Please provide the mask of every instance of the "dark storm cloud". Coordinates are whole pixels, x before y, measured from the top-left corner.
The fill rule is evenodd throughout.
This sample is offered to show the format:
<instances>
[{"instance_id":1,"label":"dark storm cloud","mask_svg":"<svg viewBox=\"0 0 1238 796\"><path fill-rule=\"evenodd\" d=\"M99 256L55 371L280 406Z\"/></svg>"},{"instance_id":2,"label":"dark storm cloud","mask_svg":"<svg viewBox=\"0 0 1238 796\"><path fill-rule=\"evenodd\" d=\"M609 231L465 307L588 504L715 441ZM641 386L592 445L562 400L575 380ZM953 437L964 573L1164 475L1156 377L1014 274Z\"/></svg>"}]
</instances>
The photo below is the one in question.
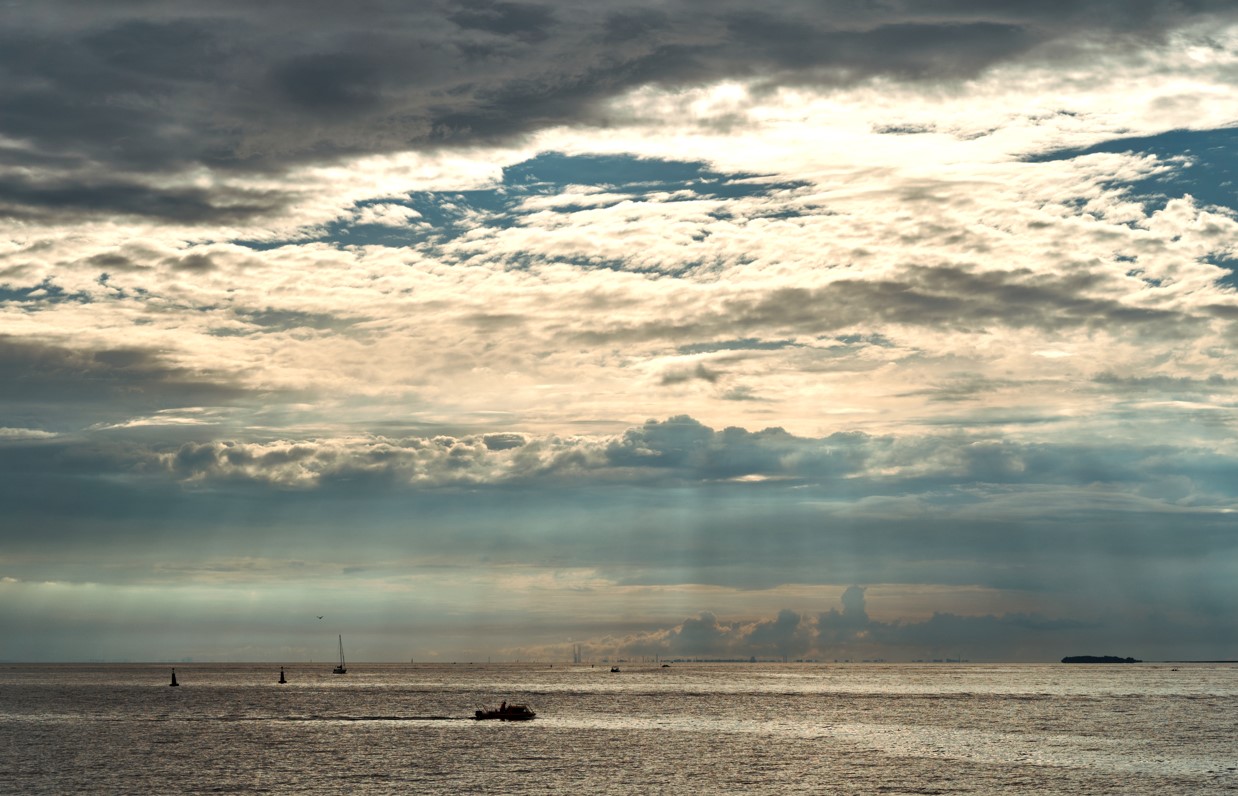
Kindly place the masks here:
<instances>
[{"instance_id":1,"label":"dark storm cloud","mask_svg":"<svg viewBox=\"0 0 1238 796\"><path fill-rule=\"evenodd\" d=\"M4 9L0 29L0 163L40 164L43 177L5 178L0 191L10 214L29 217L59 206L100 213L116 211L176 220L207 220L263 214L281 203L277 197L215 197L192 190L151 189L142 176L184 172L201 166L227 172L278 171L290 165L345 155L462 145L513 137L550 126L599 123L601 102L641 85L681 86L726 78L756 78L768 85L854 82L877 76L923 81L968 77L993 64L1022 57L1042 45L1055 43L1057 57L1067 57L1073 40L1135 36L1153 40L1182 25L1233 12L1232 3L1218 2L940 3L768 2L755 9L747 2L626 4L467 0L435 3L108 3L48 2Z\"/></svg>"},{"instance_id":2,"label":"dark storm cloud","mask_svg":"<svg viewBox=\"0 0 1238 796\"><path fill-rule=\"evenodd\" d=\"M193 224L237 222L271 214L283 208L291 198L274 191L252 191L231 189L169 188L148 185L137 181L98 180L84 175L76 179L59 177L46 179L24 177L0 178L0 215L24 220L64 222L77 215L97 214L142 216L166 221Z\"/></svg>"},{"instance_id":3,"label":"dark storm cloud","mask_svg":"<svg viewBox=\"0 0 1238 796\"><path fill-rule=\"evenodd\" d=\"M670 18L666 13L656 10L639 8L621 10L610 14L603 22L602 42L611 45L635 41L653 36L658 30L667 26Z\"/></svg>"},{"instance_id":4,"label":"dark storm cloud","mask_svg":"<svg viewBox=\"0 0 1238 796\"><path fill-rule=\"evenodd\" d=\"M117 253L107 253L90 256L86 262L91 266L101 269L105 272L122 271L140 271L149 270L151 266L142 264L125 255Z\"/></svg>"},{"instance_id":5,"label":"dark storm cloud","mask_svg":"<svg viewBox=\"0 0 1238 796\"><path fill-rule=\"evenodd\" d=\"M139 347L79 348L0 335L0 399L11 413L26 413L44 422L51 422L64 407L75 407L72 411L85 411L99 418L127 417L134 413L168 408L230 402L245 392L226 376L195 371L175 364L158 351Z\"/></svg>"},{"instance_id":6,"label":"dark storm cloud","mask_svg":"<svg viewBox=\"0 0 1238 796\"><path fill-rule=\"evenodd\" d=\"M1099 331L1122 329L1127 334L1158 340L1186 339L1204 330L1205 319L1174 310L1135 306L1108 297L1115 292L1105 275L1097 273L1039 274L1027 269L984 271L960 265L943 264L935 267L910 266L885 279L842 279L820 288L782 287L757 296L730 299L719 307L705 305L695 314L680 309L682 320L658 320L630 326L616 324L579 333L578 338L591 343L622 341L693 341L747 334L755 338L795 335L833 335L848 329L869 329L892 324L976 333L990 327L1040 330L1051 334L1076 329Z\"/></svg>"},{"instance_id":7,"label":"dark storm cloud","mask_svg":"<svg viewBox=\"0 0 1238 796\"><path fill-rule=\"evenodd\" d=\"M487 450L496 451L508 450L524 446L528 442L528 438L524 434L510 433L496 433L484 435L483 440Z\"/></svg>"},{"instance_id":8,"label":"dark storm cloud","mask_svg":"<svg viewBox=\"0 0 1238 796\"><path fill-rule=\"evenodd\" d=\"M554 24L554 15L551 6L508 2L495 2L491 0L462 0L456 10L448 13L448 19L463 28L481 30L501 36L512 36L524 41L537 42L549 37L548 29Z\"/></svg>"},{"instance_id":9,"label":"dark storm cloud","mask_svg":"<svg viewBox=\"0 0 1238 796\"><path fill-rule=\"evenodd\" d=\"M1027 269L980 272L959 266L919 267L907 267L897 280L842 280L822 289L783 288L757 300L733 302L733 316L742 325L778 328L778 324L806 328L825 322L830 329L853 325L878 316L885 323L902 323L960 330L983 328L986 324L1057 331L1078 328L1102 328L1118 326L1145 330L1153 334L1184 335L1181 325L1186 319L1174 312L1130 306L1097 294L1104 293L1104 277L1095 273L1063 275L1037 274Z\"/></svg>"},{"instance_id":10,"label":"dark storm cloud","mask_svg":"<svg viewBox=\"0 0 1238 796\"><path fill-rule=\"evenodd\" d=\"M722 374L715 370L710 369L701 363L694 367L674 369L668 369L661 377L660 384L664 386L679 384L695 380L699 380L711 383L717 383Z\"/></svg>"},{"instance_id":11,"label":"dark storm cloud","mask_svg":"<svg viewBox=\"0 0 1238 796\"><path fill-rule=\"evenodd\" d=\"M377 65L360 56L345 53L300 56L277 66L273 74L280 91L293 105L311 112L338 113L354 113L368 110L378 105L381 74Z\"/></svg>"},{"instance_id":12,"label":"dark storm cloud","mask_svg":"<svg viewBox=\"0 0 1238 796\"><path fill-rule=\"evenodd\" d=\"M887 75L909 79L946 78L971 75L999 60L1008 60L1038 43L1038 36L1025 27L981 21L967 23L891 24L858 31L823 30L808 20L797 20L768 13L743 13L728 20L733 39L755 69L762 71L775 70L783 82L841 82L874 75Z\"/></svg>"},{"instance_id":13,"label":"dark storm cloud","mask_svg":"<svg viewBox=\"0 0 1238 796\"><path fill-rule=\"evenodd\" d=\"M102 63L118 71L163 81L199 81L211 79L219 65L230 53L224 37L227 31L213 30L200 20L173 20L169 22L157 22L139 18L123 21L94 33L86 33L80 40L83 48L93 54Z\"/></svg>"}]
</instances>

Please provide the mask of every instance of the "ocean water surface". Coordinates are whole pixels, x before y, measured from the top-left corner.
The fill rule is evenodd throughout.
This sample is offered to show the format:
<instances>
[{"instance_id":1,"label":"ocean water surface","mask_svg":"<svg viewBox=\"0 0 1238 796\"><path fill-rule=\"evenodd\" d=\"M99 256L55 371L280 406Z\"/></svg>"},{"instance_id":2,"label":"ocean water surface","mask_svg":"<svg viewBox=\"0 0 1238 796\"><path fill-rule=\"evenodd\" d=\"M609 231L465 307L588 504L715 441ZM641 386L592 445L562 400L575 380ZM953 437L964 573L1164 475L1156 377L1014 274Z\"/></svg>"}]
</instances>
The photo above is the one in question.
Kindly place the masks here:
<instances>
[{"instance_id":1,"label":"ocean water surface","mask_svg":"<svg viewBox=\"0 0 1238 796\"><path fill-rule=\"evenodd\" d=\"M600 664L431 665L362 663L337 676L324 664L285 665L288 684L278 685L278 664L176 664L179 688L169 688L170 665L0 665L0 792L17 794L291 794L562 793L957 794L964 793L1213 794L1238 792L1238 666L1223 664L1050 665L913 664L625 664L619 674ZM539 716L524 724L473 720L473 710L503 701L526 702Z\"/></svg>"}]
</instances>

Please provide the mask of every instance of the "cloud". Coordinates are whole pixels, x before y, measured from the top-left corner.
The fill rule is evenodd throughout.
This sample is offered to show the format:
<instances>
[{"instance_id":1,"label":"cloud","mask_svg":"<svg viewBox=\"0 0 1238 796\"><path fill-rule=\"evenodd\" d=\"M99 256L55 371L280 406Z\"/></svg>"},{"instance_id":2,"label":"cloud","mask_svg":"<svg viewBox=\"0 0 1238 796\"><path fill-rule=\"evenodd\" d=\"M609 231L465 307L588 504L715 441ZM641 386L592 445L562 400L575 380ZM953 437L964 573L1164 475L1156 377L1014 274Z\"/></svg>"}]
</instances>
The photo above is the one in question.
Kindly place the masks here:
<instances>
[{"instance_id":1,"label":"cloud","mask_svg":"<svg viewBox=\"0 0 1238 796\"><path fill-rule=\"evenodd\" d=\"M775 427L752 432L738 427L715 430L686 415L647 423L613 435L540 435L513 431L463 435L314 437L252 441L216 438L225 410L186 407L100 427L91 439L47 437L65 457L80 449L117 460L102 460L95 475L102 480L123 471L156 489L167 489L169 480L189 488L287 488L328 497L359 492L393 501L467 487L501 500L509 488L590 493L593 488L729 488L753 502L752 510L786 492L797 499L783 509L789 533L809 533L813 522L841 510L853 524L904 520L932 507L959 522L958 542L965 545L973 532L981 534L985 516L1009 522L1035 522L1036 506L1052 493L1058 502L1054 517L1095 510L1112 518L1151 512L1207 524L1207 518L1236 503L1226 477L1233 457L1201 439L1199 446L1156 444L1017 443L999 436L881 436L850 432L818 437L797 436ZM722 520L715 535L742 537L746 513ZM32 459L26 474L33 476L54 463L54 456L36 467ZM161 430L156 442L142 435L143 429ZM181 429L187 441L178 442L173 430ZM842 498L859 503L828 503ZM29 455L13 448L11 456Z\"/></svg>"},{"instance_id":2,"label":"cloud","mask_svg":"<svg viewBox=\"0 0 1238 796\"><path fill-rule=\"evenodd\" d=\"M508 2L489 0L462 0L456 9L449 14L448 19L462 28L482 31L505 37L513 37L521 41L533 43L545 40L549 35L548 29L554 25L554 11L549 5Z\"/></svg>"},{"instance_id":3,"label":"cloud","mask_svg":"<svg viewBox=\"0 0 1238 796\"><path fill-rule=\"evenodd\" d=\"M1165 164L1136 155L1095 152L1071 159L1002 162L959 180L956 166L851 168L808 179L720 170L697 160L545 154L491 172L502 178L467 191L416 191L397 200L322 198L325 221L282 243L186 243L173 229L85 224L72 236L27 230L0 251L6 333L25 337L37 325L105 349L141 344L182 367L250 388L251 411L280 412L262 390L305 402L296 412L328 436L343 435L408 411L453 424L499 407L528 429L571 433L602 417L613 426L689 412L719 427L776 425L813 434L826 414L836 426L885 433L908 417L925 424L967 423L1042 425L1087 411L1101 423L1129 410L1119 389L1080 389L1100 370L1199 380L1222 370L1211 353L1234 333L1223 269L1213 263L1230 247L1238 222L1181 198L1148 209L1110 182L1152 179ZM309 403L327 397L338 404L311 420ZM1066 353L1053 362L1023 354L1050 350ZM582 423L567 430L551 414Z\"/></svg>"},{"instance_id":4,"label":"cloud","mask_svg":"<svg viewBox=\"0 0 1238 796\"><path fill-rule=\"evenodd\" d=\"M718 371L711 370L702 362L693 367L687 368L669 369L663 373L660 382L663 386L675 385L694 380L701 380L712 384L717 383L721 375Z\"/></svg>"},{"instance_id":5,"label":"cloud","mask_svg":"<svg viewBox=\"0 0 1238 796\"><path fill-rule=\"evenodd\" d=\"M411 221L423 217L415 209L402 205L386 203L381 203L361 207L357 214L355 223L363 225L369 224L374 225L397 227L407 226Z\"/></svg>"},{"instance_id":6,"label":"cloud","mask_svg":"<svg viewBox=\"0 0 1238 796\"><path fill-rule=\"evenodd\" d=\"M202 402L229 402L244 393L234 381L174 364L159 351L136 346L98 348L78 347L34 341L0 334L0 399L12 406L39 404L75 404L82 405L115 403L134 408L196 405Z\"/></svg>"},{"instance_id":7,"label":"cloud","mask_svg":"<svg viewBox=\"0 0 1238 796\"><path fill-rule=\"evenodd\" d=\"M1124 634L1221 627L1233 593L1235 268L1238 219L1231 188L1235 11L1221 2L909 3L806 5L797 1L593 5L549 0L439 0L422 4L47 3L8 8L0 45L0 346L2 579L144 585L166 595L178 579L294 598L331 582L354 605L466 621L560 644L567 625L601 649L690 650L714 656L875 656L986 637L1028 656L1112 625ZM309 576L276 560L291 549Z\"/></svg>"},{"instance_id":8,"label":"cloud","mask_svg":"<svg viewBox=\"0 0 1238 796\"><path fill-rule=\"evenodd\" d=\"M706 611L689 618L670 628L618 638L594 639L580 645L586 657L591 658L659 655L664 658L746 659L752 657L783 660L808 652L813 644L811 626L793 611L784 609L772 620L720 620L714 613Z\"/></svg>"},{"instance_id":9,"label":"cloud","mask_svg":"<svg viewBox=\"0 0 1238 796\"><path fill-rule=\"evenodd\" d=\"M382 74L376 65L360 54L331 53L299 56L275 66L272 77L280 92L295 106L304 111L331 113L352 113L363 112L378 106Z\"/></svg>"},{"instance_id":10,"label":"cloud","mask_svg":"<svg viewBox=\"0 0 1238 796\"><path fill-rule=\"evenodd\" d=\"M687 417L647 423L617 435L561 437L509 432L457 436L320 438L259 442L212 440L210 415L192 414L190 426L139 425L48 438L0 437L1 496L14 522L5 535L10 555L30 556L53 540L75 551L50 563L38 555L7 570L27 577L96 566L136 547L173 560L260 555L293 542L302 561L417 572L426 567L477 572L481 585L509 570L590 569L598 599L628 600L625 591L670 589L686 584L737 591L704 607L733 614L765 589L775 595L789 583L818 584L850 579L879 584L936 584L955 590L978 586L990 591L950 606L989 614L998 605L1012 613L1078 616L1060 597L1125 614L1182 607L1193 599L1224 607L1232 578L1233 456L1180 446L1028 445L945 436L910 440L854 434L804 438L778 430L711 429ZM893 634L880 644L893 645L910 632L874 625L864 602L871 593L857 587L843 592L841 609L814 618L816 637L845 642L860 632ZM755 636L766 655L800 655L803 627L784 617ZM730 621L689 627L695 650L734 651ZM341 550L336 532L344 523L357 545ZM931 603L909 601L901 613L921 614ZM110 578L135 568L117 558ZM1189 570L1193 589L1183 591L1179 578ZM550 604L562 590L545 587Z\"/></svg>"},{"instance_id":11,"label":"cloud","mask_svg":"<svg viewBox=\"0 0 1238 796\"><path fill-rule=\"evenodd\" d=\"M878 621L867 616L863 587L851 586L842 591L843 609L807 616L785 608L771 618L725 619L708 610L670 627L624 635L589 639L579 642L585 659L616 659L658 656L663 659L768 660L958 660L966 656L975 660L1057 660L1059 650L1090 649L1099 637L1146 655L1164 654L1169 649L1129 635L1132 628L1105 627L1099 618L1058 618L1022 613L964 615L937 611L925 620ZM512 654L562 658L563 653L556 647L514 647ZM1191 621L1190 644L1199 645L1213 621L1201 616Z\"/></svg>"},{"instance_id":12,"label":"cloud","mask_svg":"<svg viewBox=\"0 0 1238 796\"><path fill-rule=\"evenodd\" d=\"M190 187L167 188L141 182L88 177L72 179L54 176L39 180L23 177L0 178L0 208L11 218L42 223L79 216L101 215L140 216L187 224L227 224L276 214L290 205L291 197L276 192L224 187L213 189Z\"/></svg>"},{"instance_id":13,"label":"cloud","mask_svg":"<svg viewBox=\"0 0 1238 796\"><path fill-rule=\"evenodd\" d=\"M57 4L10 12L0 64L10 77L0 94L1 132L12 156L41 158L48 172L34 181L11 175L0 179L0 197L11 214L35 218L49 212L122 213L195 223L266 215L288 204L286 193L190 188L195 170L261 175L317 159L451 147L506 140L560 126L606 124L605 102L641 88L756 79L770 86L847 86L878 77L922 82L974 77L987 68L1052 50L1056 58L1099 41L1136 37L1152 43L1185 26L1221 23L1233 15L1226 3L1145 3L1138 14L1118 13L1106 2L1081 3L1068 9L955 3L929 12L914 4L886 4L880 9L852 6L810 13L799 4L779 1L756 10L735 2L661 7L469 1L398 7L375 3L346 13L328 6L219 4L207 15L186 4L164 4L153 18L145 7L114 4L83 14L60 13Z\"/></svg>"},{"instance_id":14,"label":"cloud","mask_svg":"<svg viewBox=\"0 0 1238 796\"><path fill-rule=\"evenodd\" d=\"M0 439L49 439L58 436L55 433L39 429L0 427Z\"/></svg>"},{"instance_id":15,"label":"cloud","mask_svg":"<svg viewBox=\"0 0 1238 796\"><path fill-rule=\"evenodd\" d=\"M1056 659L1105 627L1119 640L1166 638L1174 621L1195 629L1175 631L1201 650L1225 623L1232 597L1233 456L1206 447L1021 444L999 438L881 437L854 433L809 437L778 430L713 429L687 416L651 421L619 433L569 437L508 431L478 434L231 441L212 438L209 412L179 410L183 419L207 421L183 443L164 426L119 427L80 434L0 436L0 496L9 515L1 575L20 579L141 584L163 590L170 575L264 592L272 578L300 589L303 579L272 552L291 549L320 592L326 575L366 580L338 586L355 594L379 593L397 611L402 594L436 594L482 625L496 589L505 606L541 617L505 646L561 641L566 626L586 628L593 657L622 654L728 658L933 658ZM875 585L838 588L838 608L819 610L819 595L846 581ZM348 547L339 545L339 527L351 528ZM229 562L267 560L261 567Z\"/></svg>"},{"instance_id":16,"label":"cloud","mask_svg":"<svg viewBox=\"0 0 1238 796\"><path fill-rule=\"evenodd\" d=\"M753 655L778 658L785 660L806 654L811 649L812 643L811 630L798 613L784 608L775 619L757 622L745 635L741 644L752 651Z\"/></svg>"}]
</instances>

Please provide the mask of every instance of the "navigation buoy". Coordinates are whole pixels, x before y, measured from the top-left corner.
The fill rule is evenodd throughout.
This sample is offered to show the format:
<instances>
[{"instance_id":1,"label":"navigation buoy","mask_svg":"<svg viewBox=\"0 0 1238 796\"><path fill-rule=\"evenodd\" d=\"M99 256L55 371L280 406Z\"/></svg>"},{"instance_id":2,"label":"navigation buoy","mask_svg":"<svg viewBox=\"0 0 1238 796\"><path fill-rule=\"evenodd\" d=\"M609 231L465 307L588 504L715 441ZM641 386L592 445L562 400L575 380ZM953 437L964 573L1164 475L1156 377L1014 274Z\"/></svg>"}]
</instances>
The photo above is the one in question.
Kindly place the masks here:
<instances>
[{"instance_id":1,"label":"navigation buoy","mask_svg":"<svg viewBox=\"0 0 1238 796\"><path fill-rule=\"evenodd\" d=\"M176 676L174 668L173 667L171 675L171 681L169 685L173 687L179 686Z\"/></svg>"},{"instance_id":2,"label":"navigation buoy","mask_svg":"<svg viewBox=\"0 0 1238 796\"><path fill-rule=\"evenodd\" d=\"M286 681L283 667L281 667L279 682L281 684L286 684Z\"/></svg>"}]
</instances>

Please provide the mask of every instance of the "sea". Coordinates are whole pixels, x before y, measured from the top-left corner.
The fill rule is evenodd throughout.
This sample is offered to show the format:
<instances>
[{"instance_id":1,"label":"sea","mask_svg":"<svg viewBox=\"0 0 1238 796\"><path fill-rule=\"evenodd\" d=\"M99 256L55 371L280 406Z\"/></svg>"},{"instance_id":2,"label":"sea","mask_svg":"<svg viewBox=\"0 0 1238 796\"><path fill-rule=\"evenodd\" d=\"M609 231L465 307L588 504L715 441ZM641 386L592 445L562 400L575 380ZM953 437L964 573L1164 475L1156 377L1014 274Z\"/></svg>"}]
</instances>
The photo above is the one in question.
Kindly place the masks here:
<instances>
[{"instance_id":1,"label":"sea","mask_svg":"<svg viewBox=\"0 0 1238 796\"><path fill-rule=\"evenodd\" d=\"M179 687L170 687L172 664L0 664L0 792L7 794L938 794L1217 794L1238 792L1238 664L771 664L654 662L610 664L351 664L345 675L332 675L329 664L284 664L286 684L279 684L279 664L174 664ZM538 716L531 722L476 721L473 711L503 702L527 704Z\"/></svg>"}]
</instances>

